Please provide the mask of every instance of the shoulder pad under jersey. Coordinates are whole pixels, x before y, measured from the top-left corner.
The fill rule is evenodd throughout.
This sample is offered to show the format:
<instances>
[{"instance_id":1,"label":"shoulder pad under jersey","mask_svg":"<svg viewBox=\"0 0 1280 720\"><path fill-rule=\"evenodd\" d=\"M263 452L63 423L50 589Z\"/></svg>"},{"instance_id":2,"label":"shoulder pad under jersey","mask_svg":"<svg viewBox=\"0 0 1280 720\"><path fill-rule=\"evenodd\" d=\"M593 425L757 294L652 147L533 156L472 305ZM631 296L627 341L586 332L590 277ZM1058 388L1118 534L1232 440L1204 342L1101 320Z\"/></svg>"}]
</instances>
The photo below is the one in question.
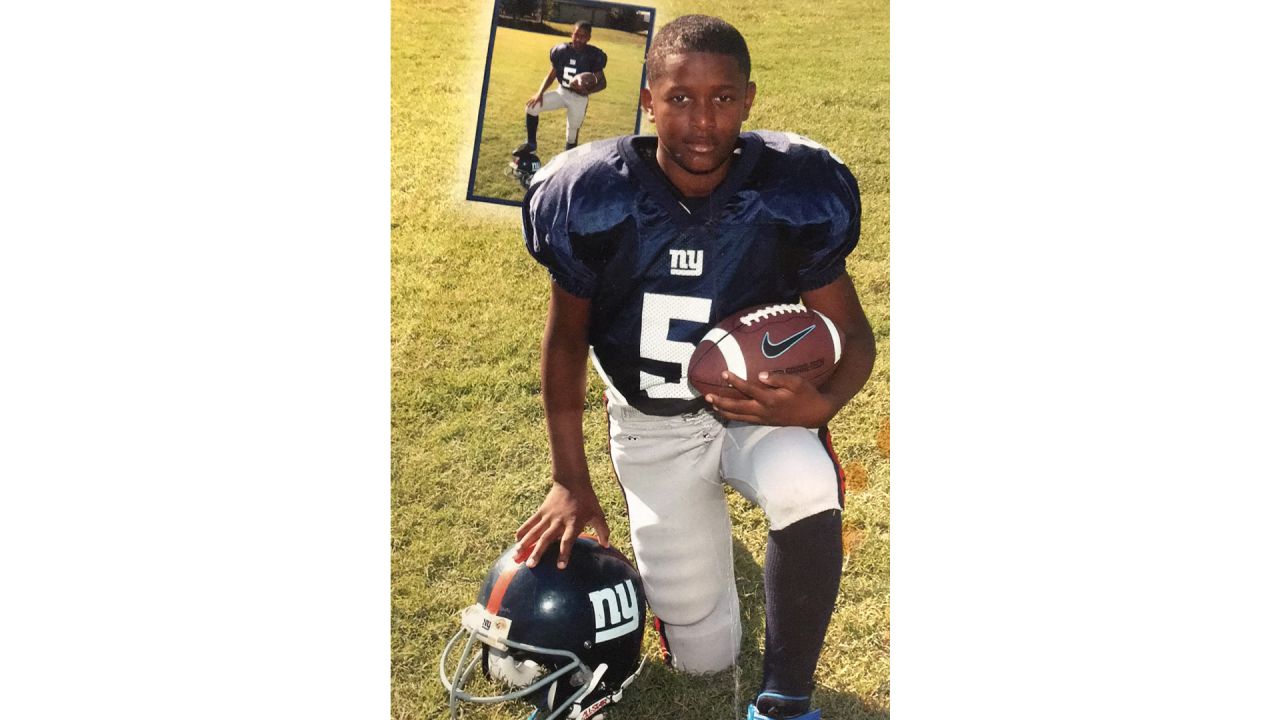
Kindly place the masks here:
<instances>
[{"instance_id":1,"label":"shoulder pad under jersey","mask_svg":"<svg viewBox=\"0 0 1280 720\"><path fill-rule=\"evenodd\" d=\"M797 134L771 131L755 131L765 142L765 148L755 170L755 189L760 195L763 210L777 221L800 225L809 225L826 223L845 224L861 212L857 181L840 158L822 145Z\"/></svg>"},{"instance_id":2,"label":"shoulder pad under jersey","mask_svg":"<svg viewBox=\"0 0 1280 720\"><path fill-rule=\"evenodd\" d=\"M632 212L635 202L636 188L625 171L623 159L618 149L619 137L592 142L557 155L534 175L525 202L526 212L549 230L556 229L583 235L599 232L614 227Z\"/></svg>"},{"instance_id":3,"label":"shoulder pad under jersey","mask_svg":"<svg viewBox=\"0 0 1280 720\"><path fill-rule=\"evenodd\" d=\"M595 278L576 243L619 226L633 216L636 200L636 188L627 174L618 146L620 138L591 142L558 155L536 173L525 197L522 210L524 237L527 250L542 264L546 266L560 285L575 295L588 296L594 290Z\"/></svg>"}]
</instances>

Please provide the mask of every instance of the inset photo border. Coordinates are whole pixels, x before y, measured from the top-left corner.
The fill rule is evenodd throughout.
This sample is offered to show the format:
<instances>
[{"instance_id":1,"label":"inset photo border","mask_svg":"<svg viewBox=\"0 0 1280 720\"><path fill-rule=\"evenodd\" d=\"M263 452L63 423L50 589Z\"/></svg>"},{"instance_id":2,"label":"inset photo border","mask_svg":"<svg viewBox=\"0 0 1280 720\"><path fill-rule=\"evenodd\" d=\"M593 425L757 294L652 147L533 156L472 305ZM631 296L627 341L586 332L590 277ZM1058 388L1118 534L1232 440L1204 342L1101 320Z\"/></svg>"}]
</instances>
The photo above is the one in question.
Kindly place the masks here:
<instances>
[{"instance_id":1,"label":"inset photo border","mask_svg":"<svg viewBox=\"0 0 1280 720\"><path fill-rule=\"evenodd\" d=\"M639 132L641 119L639 98L644 79L645 61L656 22L656 8L588 0L495 0L466 199L519 206L532 174L569 146ZM604 62L603 69L596 73L598 89L587 89L585 95L569 87L580 57L586 63ZM561 44L571 44L579 22L590 23L588 46L600 50L557 51L555 65L551 55ZM531 102L545 85L542 101L530 113ZM531 132L535 135L536 148L526 146Z\"/></svg>"}]
</instances>

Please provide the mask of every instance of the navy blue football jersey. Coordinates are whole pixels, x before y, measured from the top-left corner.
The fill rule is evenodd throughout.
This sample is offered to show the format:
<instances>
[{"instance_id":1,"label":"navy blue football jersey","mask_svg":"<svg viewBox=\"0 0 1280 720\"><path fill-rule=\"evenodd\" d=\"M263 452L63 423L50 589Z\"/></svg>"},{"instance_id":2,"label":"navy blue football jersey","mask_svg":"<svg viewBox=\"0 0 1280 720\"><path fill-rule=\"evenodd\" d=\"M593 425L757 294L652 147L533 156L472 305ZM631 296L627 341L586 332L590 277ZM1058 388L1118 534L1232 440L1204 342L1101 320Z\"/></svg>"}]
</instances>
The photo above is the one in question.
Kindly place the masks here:
<instances>
[{"instance_id":1,"label":"navy blue football jersey","mask_svg":"<svg viewBox=\"0 0 1280 720\"><path fill-rule=\"evenodd\" d=\"M574 50L572 43L563 43L551 48L550 59L560 85L567 88L574 75L580 72L602 72L607 63L607 54L595 46L587 45L580 51Z\"/></svg>"},{"instance_id":2,"label":"navy blue football jersey","mask_svg":"<svg viewBox=\"0 0 1280 720\"><path fill-rule=\"evenodd\" d=\"M801 293L829 284L845 271L845 259L859 239L861 209L857 181L841 161L821 146L795 134L761 131L742 134L729 174L711 196L696 204L681 197L653 160L656 136L627 136L594 142L557 156L535 175L522 207L525 246L564 291L592 301L589 334L592 359L608 387L609 401L628 404L648 414L669 415L693 411L705 403L685 378L690 357L701 336L727 315L755 304L797 302Z\"/></svg>"}]
</instances>

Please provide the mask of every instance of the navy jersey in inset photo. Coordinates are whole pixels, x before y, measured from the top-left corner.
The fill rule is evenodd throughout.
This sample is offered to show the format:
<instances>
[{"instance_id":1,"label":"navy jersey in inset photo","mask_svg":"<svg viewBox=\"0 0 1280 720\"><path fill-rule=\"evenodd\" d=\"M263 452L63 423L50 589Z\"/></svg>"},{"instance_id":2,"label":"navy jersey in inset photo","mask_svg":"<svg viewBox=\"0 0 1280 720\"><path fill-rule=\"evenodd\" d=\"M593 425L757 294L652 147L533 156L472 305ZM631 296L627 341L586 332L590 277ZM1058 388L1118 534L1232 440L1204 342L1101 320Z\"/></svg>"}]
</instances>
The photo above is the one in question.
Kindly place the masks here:
<instances>
[{"instance_id":1,"label":"navy jersey in inset photo","mask_svg":"<svg viewBox=\"0 0 1280 720\"><path fill-rule=\"evenodd\" d=\"M580 52L574 49L572 43L563 43L551 48L550 59L560 85L567 88L574 75L580 72L602 72L607 63L607 54L596 46L586 45Z\"/></svg>"},{"instance_id":2,"label":"navy jersey in inset photo","mask_svg":"<svg viewBox=\"0 0 1280 720\"><path fill-rule=\"evenodd\" d=\"M709 198L695 204L681 197L655 163L656 137L627 136L594 142L557 156L535 176L523 205L525 246L564 291L592 301L588 335L592 358L607 386L610 402L631 405L648 414L671 415L693 411L706 403L686 381L688 362L697 343L713 325L738 310L760 304L798 302L801 293L830 284L845 271L845 259L859 239L861 207L856 179L838 158L811 140L789 133L758 131L743 134L727 177Z\"/></svg>"}]
</instances>

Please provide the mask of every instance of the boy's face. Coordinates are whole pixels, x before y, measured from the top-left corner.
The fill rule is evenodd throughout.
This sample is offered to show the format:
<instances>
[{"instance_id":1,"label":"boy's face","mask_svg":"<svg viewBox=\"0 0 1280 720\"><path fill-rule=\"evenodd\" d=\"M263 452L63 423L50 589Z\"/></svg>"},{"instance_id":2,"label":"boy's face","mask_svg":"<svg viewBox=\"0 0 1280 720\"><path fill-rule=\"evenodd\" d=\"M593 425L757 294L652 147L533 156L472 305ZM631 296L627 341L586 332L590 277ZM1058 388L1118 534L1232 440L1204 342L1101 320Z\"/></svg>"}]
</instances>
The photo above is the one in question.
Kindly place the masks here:
<instances>
[{"instance_id":1,"label":"boy's face","mask_svg":"<svg viewBox=\"0 0 1280 720\"><path fill-rule=\"evenodd\" d=\"M702 196L710 193L726 175L742 124L748 117L755 93L755 85L747 80L733 57L721 54L696 52L671 55L666 58L663 72L653 85L641 90L641 102L650 122L656 125L659 165L678 189L687 196Z\"/></svg>"},{"instance_id":2,"label":"boy's face","mask_svg":"<svg viewBox=\"0 0 1280 720\"><path fill-rule=\"evenodd\" d=\"M575 50L580 50L586 45L587 45L591 37L591 33L584 28L579 27L574 29L571 38L572 45Z\"/></svg>"}]
</instances>

